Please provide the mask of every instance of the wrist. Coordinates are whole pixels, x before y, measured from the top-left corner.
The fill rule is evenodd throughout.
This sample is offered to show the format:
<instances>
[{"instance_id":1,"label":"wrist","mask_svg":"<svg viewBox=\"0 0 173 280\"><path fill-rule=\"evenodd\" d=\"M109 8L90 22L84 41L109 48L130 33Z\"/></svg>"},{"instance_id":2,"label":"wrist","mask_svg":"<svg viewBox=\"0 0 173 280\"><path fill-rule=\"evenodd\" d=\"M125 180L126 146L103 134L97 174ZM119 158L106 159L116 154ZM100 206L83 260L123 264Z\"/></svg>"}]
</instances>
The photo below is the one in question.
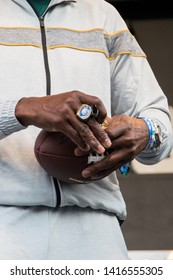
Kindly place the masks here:
<instances>
[{"instance_id":1,"label":"wrist","mask_svg":"<svg viewBox=\"0 0 173 280\"><path fill-rule=\"evenodd\" d=\"M162 133L160 125L156 122L158 121L148 118L144 117L140 117L138 118L144 120L148 128L149 135L148 142L148 143L145 149L148 150L155 149L159 148L161 143L162 143Z\"/></svg>"},{"instance_id":2,"label":"wrist","mask_svg":"<svg viewBox=\"0 0 173 280\"><path fill-rule=\"evenodd\" d=\"M15 110L15 116L17 120L18 120L20 124L26 127L29 125L30 125L29 120L30 116L31 118L31 113L29 113L28 107L28 103L33 103L31 102L33 101L29 102L32 97L30 98L29 96L28 98L24 97L20 99L16 105Z\"/></svg>"}]
</instances>

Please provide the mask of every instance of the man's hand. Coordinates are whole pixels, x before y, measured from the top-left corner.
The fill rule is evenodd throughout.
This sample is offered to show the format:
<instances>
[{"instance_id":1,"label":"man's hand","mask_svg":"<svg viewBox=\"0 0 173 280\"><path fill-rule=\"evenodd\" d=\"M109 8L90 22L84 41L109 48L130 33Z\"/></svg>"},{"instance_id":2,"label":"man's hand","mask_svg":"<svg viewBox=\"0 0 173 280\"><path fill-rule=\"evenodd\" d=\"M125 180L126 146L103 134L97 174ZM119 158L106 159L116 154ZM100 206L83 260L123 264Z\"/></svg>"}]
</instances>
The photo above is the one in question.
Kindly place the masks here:
<instances>
[{"instance_id":1,"label":"man's hand","mask_svg":"<svg viewBox=\"0 0 173 280\"><path fill-rule=\"evenodd\" d=\"M100 179L108 175L117 169L124 164L134 159L136 155L137 155L147 146L149 135L148 128L145 121L127 116L123 115L118 115L109 120L109 125L105 130L112 142L111 150L110 154L100 161L83 170L82 175L87 178ZM77 148L74 153L79 156L83 154L81 150Z\"/></svg>"},{"instance_id":2,"label":"man's hand","mask_svg":"<svg viewBox=\"0 0 173 280\"><path fill-rule=\"evenodd\" d=\"M76 143L80 149L87 151L91 149L99 153L103 153L105 150L105 148L110 148L111 142L106 132L100 125L106 117L106 110L101 100L97 97L88 95L78 91L74 91L65 93L48 96L40 97L34 97L22 98L17 104L15 113L17 118L22 125L26 126L33 125L48 131L60 131L67 135L72 141ZM76 113L82 104L95 105L97 106L99 113L97 119L91 118L85 123L81 121L76 117Z\"/></svg>"}]
</instances>

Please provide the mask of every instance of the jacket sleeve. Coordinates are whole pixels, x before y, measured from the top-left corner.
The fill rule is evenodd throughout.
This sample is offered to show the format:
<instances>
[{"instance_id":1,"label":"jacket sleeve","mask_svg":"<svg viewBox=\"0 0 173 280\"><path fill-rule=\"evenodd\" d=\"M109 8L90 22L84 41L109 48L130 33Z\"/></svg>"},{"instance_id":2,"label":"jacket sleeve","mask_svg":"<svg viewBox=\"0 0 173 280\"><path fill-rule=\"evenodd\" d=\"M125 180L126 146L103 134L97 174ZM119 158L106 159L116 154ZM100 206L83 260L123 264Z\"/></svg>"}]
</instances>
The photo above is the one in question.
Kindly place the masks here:
<instances>
[{"instance_id":1,"label":"jacket sleeve","mask_svg":"<svg viewBox=\"0 0 173 280\"><path fill-rule=\"evenodd\" d=\"M163 92L146 58L127 54L123 54L118 56L115 60L111 61L112 85L112 115L123 114L131 116L135 118L138 117L146 117L153 119L158 122L161 128L162 132L162 143L158 149L149 150L145 150L136 157L137 160L144 164L154 164L165 158L170 154L172 147L173 143L171 119L169 109L167 98Z\"/></svg>"},{"instance_id":2,"label":"jacket sleeve","mask_svg":"<svg viewBox=\"0 0 173 280\"><path fill-rule=\"evenodd\" d=\"M173 141L171 119L169 110L168 101L156 78L144 52L134 36L130 32L125 23L115 8L110 5L106 6L109 11L110 16L107 21L107 26L105 36L107 46L109 53L111 80L111 111L112 115L120 115L122 114L131 116L135 118L140 117L146 117L155 120L160 125L162 132L162 143L158 149L149 150L145 150L136 157L137 160L144 164L154 164L167 157L170 153L173 145Z\"/></svg>"},{"instance_id":3,"label":"jacket sleeve","mask_svg":"<svg viewBox=\"0 0 173 280\"><path fill-rule=\"evenodd\" d=\"M13 100L8 100L0 99L0 140L15 132L16 132L26 128L25 127L21 125L18 121L15 116L15 107L19 100L19 98L17 98Z\"/></svg>"}]
</instances>

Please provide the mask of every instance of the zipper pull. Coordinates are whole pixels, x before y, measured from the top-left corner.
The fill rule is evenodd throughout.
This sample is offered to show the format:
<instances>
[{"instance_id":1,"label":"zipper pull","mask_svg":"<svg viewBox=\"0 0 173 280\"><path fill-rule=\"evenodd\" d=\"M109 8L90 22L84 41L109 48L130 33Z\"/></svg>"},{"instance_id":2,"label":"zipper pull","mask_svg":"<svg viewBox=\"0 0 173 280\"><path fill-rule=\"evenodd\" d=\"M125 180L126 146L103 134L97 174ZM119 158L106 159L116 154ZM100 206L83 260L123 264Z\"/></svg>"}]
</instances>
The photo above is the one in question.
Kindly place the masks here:
<instances>
[{"instance_id":1,"label":"zipper pull","mask_svg":"<svg viewBox=\"0 0 173 280\"><path fill-rule=\"evenodd\" d=\"M44 27L44 17L42 15L39 19L40 23L40 25L43 29Z\"/></svg>"}]
</instances>

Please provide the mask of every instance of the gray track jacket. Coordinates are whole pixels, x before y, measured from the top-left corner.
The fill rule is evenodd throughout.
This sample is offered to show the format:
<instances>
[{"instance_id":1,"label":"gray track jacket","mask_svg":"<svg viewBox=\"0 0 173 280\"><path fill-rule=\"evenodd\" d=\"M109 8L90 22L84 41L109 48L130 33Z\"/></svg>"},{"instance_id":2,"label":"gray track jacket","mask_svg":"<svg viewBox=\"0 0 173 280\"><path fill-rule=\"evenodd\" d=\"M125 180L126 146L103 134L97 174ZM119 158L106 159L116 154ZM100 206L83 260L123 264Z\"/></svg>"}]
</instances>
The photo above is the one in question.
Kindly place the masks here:
<instances>
[{"instance_id":1,"label":"gray track jacket","mask_svg":"<svg viewBox=\"0 0 173 280\"><path fill-rule=\"evenodd\" d=\"M171 126L167 100L160 87L147 61L145 54L129 31L126 25L114 7L102 0L84 0L72 1L52 0L43 18L38 18L30 5L24 0L0 0L0 140L0 205L16 205L21 206L44 205L52 207L74 205L113 212L122 220L126 217L126 209L117 178L116 172L104 179L93 183L81 185L61 183L56 188L51 177L40 167L35 158L33 150L34 142L39 131L36 127L23 127L17 120L14 113L16 104L22 97L35 96L43 96L49 93L54 94L77 90L100 97L107 108L108 115L125 114L135 117L140 116L148 117L157 119L162 126L163 142L156 152L143 152L136 159L145 164L153 164L168 156L172 146Z\"/></svg>"}]
</instances>

